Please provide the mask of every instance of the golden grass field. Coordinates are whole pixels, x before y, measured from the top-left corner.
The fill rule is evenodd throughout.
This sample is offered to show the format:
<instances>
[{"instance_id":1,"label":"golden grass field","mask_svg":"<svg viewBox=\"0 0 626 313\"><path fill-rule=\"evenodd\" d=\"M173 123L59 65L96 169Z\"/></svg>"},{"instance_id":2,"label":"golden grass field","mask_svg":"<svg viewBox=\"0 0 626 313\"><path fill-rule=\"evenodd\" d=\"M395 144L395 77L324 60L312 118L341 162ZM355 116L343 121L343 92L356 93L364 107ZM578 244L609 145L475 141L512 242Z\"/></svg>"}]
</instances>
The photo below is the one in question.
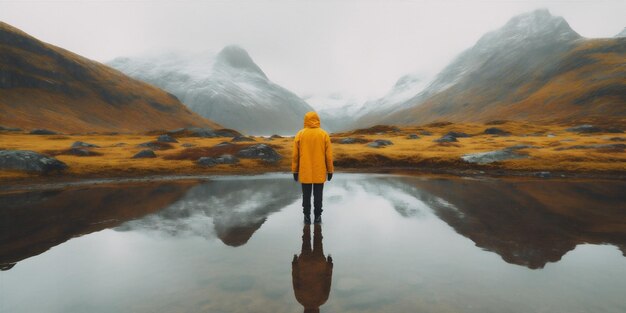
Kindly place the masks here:
<instances>
[{"instance_id":1,"label":"golden grass field","mask_svg":"<svg viewBox=\"0 0 626 313\"><path fill-rule=\"evenodd\" d=\"M578 134L566 131L569 126L561 125L540 125L509 121L495 125L464 123L460 124L435 123L427 125L395 129L386 126L331 135L337 171L382 171L392 169L414 170L427 172L520 174L547 171L558 173L583 173L591 175L622 176L626 173L626 154L623 148L556 150L577 145L606 144L623 144L626 138L624 133L606 133ZM277 138L270 141L261 137L253 137L257 143L265 143L275 148L283 157L278 163L270 164L257 160L241 159L240 164L209 167L198 166L194 162L199 156L217 156L223 153L233 153L240 148L256 142L243 142L225 150L211 147L232 138L214 138L182 137L178 138L179 143L172 143L170 149L155 151L157 158L149 159L132 159L133 154L145 149L137 144L155 140L154 131L148 135L37 135L0 133L0 149L31 150L55 156L70 167L64 172L42 176L20 172L0 171L0 181L6 182L55 177L81 178L110 177L132 177L150 175L239 174L284 171L289 173L292 150L292 138ZM518 144L531 145L535 148L518 150L523 154L527 154L530 158L510 160L484 165L471 164L459 159L463 154L503 149ZM94 156L78 156L62 154L76 141L81 141L101 146L90 150L100 155ZM346 137L359 138L369 141L380 139L392 140L393 145L381 148L369 148L366 143L356 144L338 144L339 140ZM449 131L460 131L474 136L467 138L459 138L457 143L438 143L433 141ZM511 136L495 136L482 133L489 127L497 127L511 133ZM420 139L408 139L407 134L418 134ZM194 147L186 148L181 145L193 143ZM420 135L424 131L430 131L433 135Z\"/></svg>"}]
</instances>

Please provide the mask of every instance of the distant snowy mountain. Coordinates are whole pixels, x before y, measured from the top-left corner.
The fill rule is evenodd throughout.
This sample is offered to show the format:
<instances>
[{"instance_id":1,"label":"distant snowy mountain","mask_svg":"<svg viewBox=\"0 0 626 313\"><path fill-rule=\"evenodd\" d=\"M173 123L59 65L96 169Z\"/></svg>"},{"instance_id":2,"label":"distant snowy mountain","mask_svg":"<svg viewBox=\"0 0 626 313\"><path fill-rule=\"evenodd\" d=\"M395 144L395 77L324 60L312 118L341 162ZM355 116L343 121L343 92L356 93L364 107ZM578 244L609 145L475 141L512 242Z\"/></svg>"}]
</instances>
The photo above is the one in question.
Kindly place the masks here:
<instances>
[{"instance_id":1,"label":"distant snowy mountain","mask_svg":"<svg viewBox=\"0 0 626 313\"><path fill-rule=\"evenodd\" d=\"M421 73L414 73L405 75L399 79L390 91L386 95L379 99L366 102L355 114L354 119L358 119L358 123L349 128L358 128L364 124L375 124L375 121L391 114L401 109L406 108L413 104L422 94L424 90L428 85L430 78Z\"/></svg>"},{"instance_id":2,"label":"distant snowy mountain","mask_svg":"<svg viewBox=\"0 0 626 313\"><path fill-rule=\"evenodd\" d=\"M228 46L216 55L211 53L193 54L171 53L143 58L118 58L110 62L109 65L131 76L162 88L175 95L194 112L218 122L225 127L237 129L246 133L258 135L283 134L292 134L301 128L304 114L313 109L306 102L290 91L270 81L267 76L243 48L236 46Z\"/></svg>"},{"instance_id":3,"label":"distant snowy mountain","mask_svg":"<svg viewBox=\"0 0 626 313\"><path fill-rule=\"evenodd\" d=\"M355 98L344 95L340 93L332 93L327 95L323 95L307 96L303 97L318 113L320 117L322 126L326 131L335 132L345 130L350 128L356 116L362 105L362 101Z\"/></svg>"},{"instance_id":4,"label":"distant snowy mountain","mask_svg":"<svg viewBox=\"0 0 626 313\"><path fill-rule=\"evenodd\" d=\"M622 31L614 36L616 38L625 38L626 36L626 26Z\"/></svg>"},{"instance_id":5,"label":"distant snowy mountain","mask_svg":"<svg viewBox=\"0 0 626 313\"><path fill-rule=\"evenodd\" d=\"M347 97L338 93L332 94L325 97L305 97L306 101L318 110L323 124L325 120L330 131L343 131L360 127L358 121L363 122L362 118L365 116L371 116L378 118L385 116L402 108L404 103L410 104L412 99L426 87L429 81L428 76L422 73L415 72L401 77L385 96L379 99L366 101Z\"/></svg>"}]
</instances>

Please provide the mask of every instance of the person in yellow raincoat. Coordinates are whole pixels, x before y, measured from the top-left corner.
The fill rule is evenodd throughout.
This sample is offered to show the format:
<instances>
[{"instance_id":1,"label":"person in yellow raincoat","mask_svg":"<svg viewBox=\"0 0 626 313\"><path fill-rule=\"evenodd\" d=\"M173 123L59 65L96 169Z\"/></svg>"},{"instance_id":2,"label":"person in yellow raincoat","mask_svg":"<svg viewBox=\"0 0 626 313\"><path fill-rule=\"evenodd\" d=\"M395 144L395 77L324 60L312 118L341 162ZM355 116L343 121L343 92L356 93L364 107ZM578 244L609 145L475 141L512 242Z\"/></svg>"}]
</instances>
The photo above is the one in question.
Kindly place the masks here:
<instances>
[{"instance_id":1,"label":"person in yellow raincoat","mask_svg":"<svg viewBox=\"0 0 626 313\"><path fill-rule=\"evenodd\" d=\"M307 112L304 117L304 128L296 134L294 141L292 164L292 170L294 181L302 183L303 202L302 202L305 224L310 224L311 200L311 194L313 191L314 201L314 207L315 223L321 223L323 188L325 180L331 181L334 171L331 142L328 133L320 128L320 120L317 112Z\"/></svg>"}]
</instances>

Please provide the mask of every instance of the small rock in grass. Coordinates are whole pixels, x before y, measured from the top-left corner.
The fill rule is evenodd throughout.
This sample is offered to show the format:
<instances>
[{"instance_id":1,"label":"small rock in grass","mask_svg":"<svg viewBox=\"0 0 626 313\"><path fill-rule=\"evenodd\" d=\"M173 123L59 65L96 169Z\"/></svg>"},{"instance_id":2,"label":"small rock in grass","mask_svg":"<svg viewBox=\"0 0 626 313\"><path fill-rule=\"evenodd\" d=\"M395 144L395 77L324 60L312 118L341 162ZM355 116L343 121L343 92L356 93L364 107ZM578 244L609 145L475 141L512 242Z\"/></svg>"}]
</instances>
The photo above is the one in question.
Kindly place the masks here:
<instances>
[{"instance_id":1,"label":"small rock in grass","mask_svg":"<svg viewBox=\"0 0 626 313\"><path fill-rule=\"evenodd\" d=\"M373 148L381 148L389 145L393 145L394 144L390 141L388 140L378 139L366 145Z\"/></svg>"},{"instance_id":2,"label":"small rock in grass","mask_svg":"<svg viewBox=\"0 0 626 313\"><path fill-rule=\"evenodd\" d=\"M169 135L165 134L166 135L162 135L158 136L157 141L158 142L176 143L178 143L178 140L177 140L173 137Z\"/></svg>"},{"instance_id":3,"label":"small rock in grass","mask_svg":"<svg viewBox=\"0 0 626 313\"><path fill-rule=\"evenodd\" d=\"M275 151L275 149L265 144L257 144L242 149L238 151L236 155L241 158L245 158L260 159L266 162L272 163L276 162L282 158L280 154Z\"/></svg>"},{"instance_id":4,"label":"small rock in grass","mask_svg":"<svg viewBox=\"0 0 626 313\"><path fill-rule=\"evenodd\" d=\"M511 133L502 129L496 127L493 127L485 129L484 133L486 134L502 136L507 136L511 135Z\"/></svg>"},{"instance_id":5,"label":"small rock in grass","mask_svg":"<svg viewBox=\"0 0 626 313\"><path fill-rule=\"evenodd\" d=\"M498 150L479 153L464 154L461 159L469 163L481 164L481 165L495 162L499 162L511 159L517 159L528 158L528 155L520 154L516 151L520 149L529 148L530 146L523 147L523 145L520 145Z\"/></svg>"},{"instance_id":6,"label":"small rock in grass","mask_svg":"<svg viewBox=\"0 0 626 313\"><path fill-rule=\"evenodd\" d=\"M364 143L368 141L366 139L358 138L346 137L348 138L343 138L337 143L344 144L349 144Z\"/></svg>"},{"instance_id":7,"label":"small rock in grass","mask_svg":"<svg viewBox=\"0 0 626 313\"><path fill-rule=\"evenodd\" d=\"M216 159L217 162L221 164L234 164L239 163L239 159L232 155L228 154L224 154L222 155Z\"/></svg>"},{"instance_id":8,"label":"small rock in grass","mask_svg":"<svg viewBox=\"0 0 626 313\"><path fill-rule=\"evenodd\" d=\"M218 163L215 158L209 157L200 157L196 162L197 165L208 167L212 167L218 164Z\"/></svg>"},{"instance_id":9,"label":"small rock in grass","mask_svg":"<svg viewBox=\"0 0 626 313\"><path fill-rule=\"evenodd\" d=\"M203 157L199 158L196 162L197 165L203 166L212 167L219 164L235 164L239 163L239 159L229 154L224 154L219 157L215 158L211 157Z\"/></svg>"},{"instance_id":10,"label":"small rock in grass","mask_svg":"<svg viewBox=\"0 0 626 313\"><path fill-rule=\"evenodd\" d=\"M452 136L456 138L464 138L471 137L471 135L462 132L452 131L451 131L446 134L443 136L449 135L447 136Z\"/></svg>"},{"instance_id":11,"label":"small rock in grass","mask_svg":"<svg viewBox=\"0 0 626 313\"><path fill-rule=\"evenodd\" d=\"M137 158L155 158L157 157L153 150L145 149L146 150L142 150L133 156L132 158L136 159Z\"/></svg>"},{"instance_id":12,"label":"small rock in grass","mask_svg":"<svg viewBox=\"0 0 626 313\"><path fill-rule=\"evenodd\" d=\"M84 142L81 141L77 141L72 144L71 148L99 148L99 146L97 145Z\"/></svg>"},{"instance_id":13,"label":"small rock in grass","mask_svg":"<svg viewBox=\"0 0 626 313\"><path fill-rule=\"evenodd\" d=\"M442 143L451 142L457 142L458 140L457 141L456 137L449 135L445 135L439 138L440 139L435 139L434 142Z\"/></svg>"},{"instance_id":14,"label":"small rock in grass","mask_svg":"<svg viewBox=\"0 0 626 313\"><path fill-rule=\"evenodd\" d=\"M602 129L598 127L592 125L586 124L582 125L575 126L567 129L566 130L570 132L583 133L593 133L602 132Z\"/></svg>"},{"instance_id":15,"label":"small rock in grass","mask_svg":"<svg viewBox=\"0 0 626 313\"><path fill-rule=\"evenodd\" d=\"M222 142L214 146L215 147L232 146L235 145L229 142Z\"/></svg>"},{"instance_id":16,"label":"small rock in grass","mask_svg":"<svg viewBox=\"0 0 626 313\"><path fill-rule=\"evenodd\" d=\"M15 132L22 131L22 129L20 128L10 127L0 126L0 131Z\"/></svg>"},{"instance_id":17,"label":"small rock in grass","mask_svg":"<svg viewBox=\"0 0 626 313\"><path fill-rule=\"evenodd\" d=\"M89 156L96 155L93 153L89 150L85 148L71 148L68 152L69 154L77 156Z\"/></svg>"},{"instance_id":18,"label":"small rock in grass","mask_svg":"<svg viewBox=\"0 0 626 313\"><path fill-rule=\"evenodd\" d=\"M244 136L237 136L232 139L231 142L253 142L256 141L252 138Z\"/></svg>"},{"instance_id":19,"label":"small rock in grass","mask_svg":"<svg viewBox=\"0 0 626 313\"><path fill-rule=\"evenodd\" d=\"M153 141L149 141L151 142L147 142L139 144L138 147L143 147L148 148L152 150L164 150L171 149L172 147L170 143L165 142Z\"/></svg>"},{"instance_id":20,"label":"small rock in grass","mask_svg":"<svg viewBox=\"0 0 626 313\"><path fill-rule=\"evenodd\" d=\"M30 134L37 135L55 135L59 133L50 130L44 129L35 129L31 131Z\"/></svg>"}]
</instances>

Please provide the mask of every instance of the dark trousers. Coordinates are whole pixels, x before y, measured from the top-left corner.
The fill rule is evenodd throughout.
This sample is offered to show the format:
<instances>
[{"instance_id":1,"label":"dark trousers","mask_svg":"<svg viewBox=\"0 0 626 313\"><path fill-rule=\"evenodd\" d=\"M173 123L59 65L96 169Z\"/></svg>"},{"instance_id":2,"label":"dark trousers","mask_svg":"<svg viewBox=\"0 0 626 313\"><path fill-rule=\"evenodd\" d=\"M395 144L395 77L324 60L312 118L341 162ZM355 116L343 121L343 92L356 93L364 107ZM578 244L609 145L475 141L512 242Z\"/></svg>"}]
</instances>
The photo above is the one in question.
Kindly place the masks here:
<instances>
[{"instance_id":1,"label":"dark trousers","mask_svg":"<svg viewBox=\"0 0 626 313\"><path fill-rule=\"evenodd\" d=\"M310 215L311 211L311 194L313 191L314 200L313 204L314 208L314 215L317 216L321 215L322 211L322 206L323 188L324 184L323 183L319 184L302 184L303 202L302 201L303 213L306 215Z\"/></svg>"}]
</instances>

